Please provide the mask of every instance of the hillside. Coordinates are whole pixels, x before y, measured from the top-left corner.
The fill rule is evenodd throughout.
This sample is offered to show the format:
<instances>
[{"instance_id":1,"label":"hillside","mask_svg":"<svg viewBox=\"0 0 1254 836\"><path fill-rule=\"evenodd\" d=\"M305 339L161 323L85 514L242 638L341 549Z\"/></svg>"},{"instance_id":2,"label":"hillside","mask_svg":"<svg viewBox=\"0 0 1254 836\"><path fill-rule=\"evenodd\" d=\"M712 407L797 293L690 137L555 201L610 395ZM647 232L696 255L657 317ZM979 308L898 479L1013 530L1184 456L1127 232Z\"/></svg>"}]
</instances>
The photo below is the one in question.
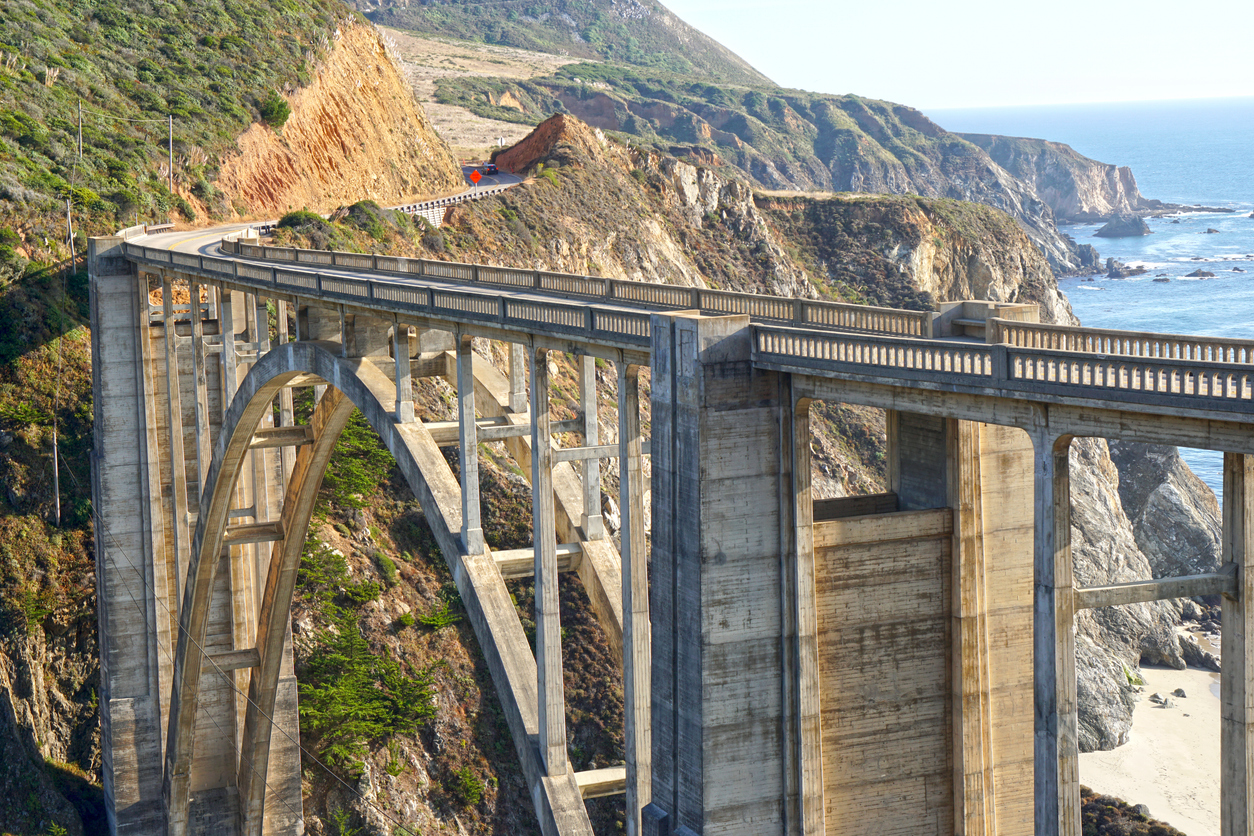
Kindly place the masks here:
<instances>
[{"instance_id":1,"label":"hillside","mask_svg":"<svg viewBox=\"0 0 1254 836\"><path fill-rule=\"evenodd\" d=\"M72 200L80 239L137 222L210 221L267 212L285 201L328 208L347 198L346 189L374 185L378 197L456 189L461 180L455 161L430 129L382 44L352 11L337 0L321 0L295 5L178 1L156 5L70 0L0 1L0 227L11 230L17 241L5 242L17 258L46 261L56 257L65 238L65 199ZM364 144L378 144L391 161L367 167L354 157ZM264 181L271 176L291 178L293 153L314 169L292 184ZM334 117L342 126L337 134L321 134L313 126ZM364 184L347 175L359 169L383 181ZM170 171L170 114L173 118L173 177ZM79 103L82 107L82 148L79 154Z\"/></svg>"},{"instance_id":2,"label":"hillside","mask_svg":"<svg viewBox=\"0 0 1254 836\"><path fill-rule=\"evenodd\" d=\"M379 2L354 1L374 22L411 31L586 59L604 59L641 67L647 67L730 84L771 84L767 78L730 50L678 18L657 0L591 0L582 3L569 0L445 0L433 3L411 3L406 0L383 0Z\"/></svg>"}]
</instances>

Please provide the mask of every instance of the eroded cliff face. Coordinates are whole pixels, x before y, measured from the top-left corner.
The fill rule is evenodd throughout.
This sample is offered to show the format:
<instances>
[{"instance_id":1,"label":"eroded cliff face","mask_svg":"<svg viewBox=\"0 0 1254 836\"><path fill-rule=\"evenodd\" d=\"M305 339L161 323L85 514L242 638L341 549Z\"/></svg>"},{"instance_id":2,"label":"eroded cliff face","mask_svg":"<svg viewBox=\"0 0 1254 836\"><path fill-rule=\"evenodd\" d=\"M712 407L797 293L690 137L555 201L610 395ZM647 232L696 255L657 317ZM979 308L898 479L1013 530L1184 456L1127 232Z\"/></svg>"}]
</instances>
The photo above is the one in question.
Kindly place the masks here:
<instances>
[{"instance_id":1,"label":"eroded cliff face","mask_svg":"<svg viewBox=\"0 0 1254 836\"><path fill-rule=\"evenodd\" d=\"M320 212L368 198L385 206L462 189L464 183L458 161L433 128L374 27L348 20L341 24L331 52L310 84L288 95L292 115L278 132L258 122L238 138L238 152L224 159L215 187L241 204L252 217L271 216L302 207Z\"/></svg>"}]
</instances>

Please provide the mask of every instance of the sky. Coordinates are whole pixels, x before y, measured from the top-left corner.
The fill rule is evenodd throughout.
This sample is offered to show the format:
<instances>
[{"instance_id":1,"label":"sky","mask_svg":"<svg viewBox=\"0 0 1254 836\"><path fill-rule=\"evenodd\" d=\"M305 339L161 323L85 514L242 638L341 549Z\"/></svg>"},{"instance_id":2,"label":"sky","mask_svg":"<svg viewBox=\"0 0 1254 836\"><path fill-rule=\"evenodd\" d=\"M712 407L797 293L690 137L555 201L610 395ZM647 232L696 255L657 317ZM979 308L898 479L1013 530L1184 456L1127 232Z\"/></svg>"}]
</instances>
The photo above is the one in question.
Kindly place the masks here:
<instances>
[{"instance_id":1,"label":"sky","mask_svg":"<svg viewBox=\"0 0 1254 836\"><path fill-rule=\"evenodd\" d=\"M1254 96L1254 56L1249 40L1254 28L1254 0L1210 0L1204 3L1154 0L1055 0L1049 3L977 0L680 0L660 0L679 17L723 43L781 86L834 94L852 93L928 109Z\"/></svg>"}]
</instances>

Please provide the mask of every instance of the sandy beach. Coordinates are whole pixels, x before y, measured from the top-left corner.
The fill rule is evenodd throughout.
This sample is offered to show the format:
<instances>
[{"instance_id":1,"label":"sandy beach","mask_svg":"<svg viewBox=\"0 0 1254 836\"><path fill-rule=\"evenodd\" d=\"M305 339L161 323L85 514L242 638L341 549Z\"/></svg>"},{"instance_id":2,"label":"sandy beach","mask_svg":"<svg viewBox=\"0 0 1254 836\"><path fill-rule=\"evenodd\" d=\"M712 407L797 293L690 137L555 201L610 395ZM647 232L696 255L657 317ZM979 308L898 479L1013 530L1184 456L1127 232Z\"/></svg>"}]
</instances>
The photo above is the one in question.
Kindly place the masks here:
<instances>
[{"instance_id":1,"label":"sandy beach","mask_svg":"<svg viewBox=\"0 0 1254 836\"><path fill-rule=\"evenodd\" d=\"M1220 764L1220 702L1218 696L1219 674L1191 669L1180 671L1166 668L1142 667L1145 686L1134 713L1134 722L1128 743L1112 751L1080 754L1080 782L1099 792L1113 795L1131 804L1147 804L1151 815L1191 836L1219 836ZM1187 698L1171 698L1176 705L1166 709L1149 701L1150 694L1158 693L1168 697L1176 688L1183 688Z\"/></svg>"}]
</instances>

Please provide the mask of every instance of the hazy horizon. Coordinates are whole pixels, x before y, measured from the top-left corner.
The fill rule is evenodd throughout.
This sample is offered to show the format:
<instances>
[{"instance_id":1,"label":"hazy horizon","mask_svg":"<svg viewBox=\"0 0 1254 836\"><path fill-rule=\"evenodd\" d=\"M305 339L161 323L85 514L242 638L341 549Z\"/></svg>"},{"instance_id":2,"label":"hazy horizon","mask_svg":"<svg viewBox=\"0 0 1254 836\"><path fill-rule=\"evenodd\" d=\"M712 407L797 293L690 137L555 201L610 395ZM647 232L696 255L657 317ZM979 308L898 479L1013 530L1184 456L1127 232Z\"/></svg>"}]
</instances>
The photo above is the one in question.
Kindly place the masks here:
<instances>
[{"instance_id":1,"label":"hazy horizon","mask_svg":"<svg viewBox=\"0 0 1254 836\"><path fill-rule=\"evenodd\" d=\"M760 0L661 0L677 16L719 41L781 86L832 94L853 94L905 104L925 111L1003 107L1254 98L1254 86L1245 39L1254 27L1254 2L1222 0L1200 7L1140 10L1132 15L1125 4L1061 0L1049 10L976 0L946 5L908 0L896 4L820 3L813 0L776 0L765 10Z\"/></svg>"}]
</instances>

